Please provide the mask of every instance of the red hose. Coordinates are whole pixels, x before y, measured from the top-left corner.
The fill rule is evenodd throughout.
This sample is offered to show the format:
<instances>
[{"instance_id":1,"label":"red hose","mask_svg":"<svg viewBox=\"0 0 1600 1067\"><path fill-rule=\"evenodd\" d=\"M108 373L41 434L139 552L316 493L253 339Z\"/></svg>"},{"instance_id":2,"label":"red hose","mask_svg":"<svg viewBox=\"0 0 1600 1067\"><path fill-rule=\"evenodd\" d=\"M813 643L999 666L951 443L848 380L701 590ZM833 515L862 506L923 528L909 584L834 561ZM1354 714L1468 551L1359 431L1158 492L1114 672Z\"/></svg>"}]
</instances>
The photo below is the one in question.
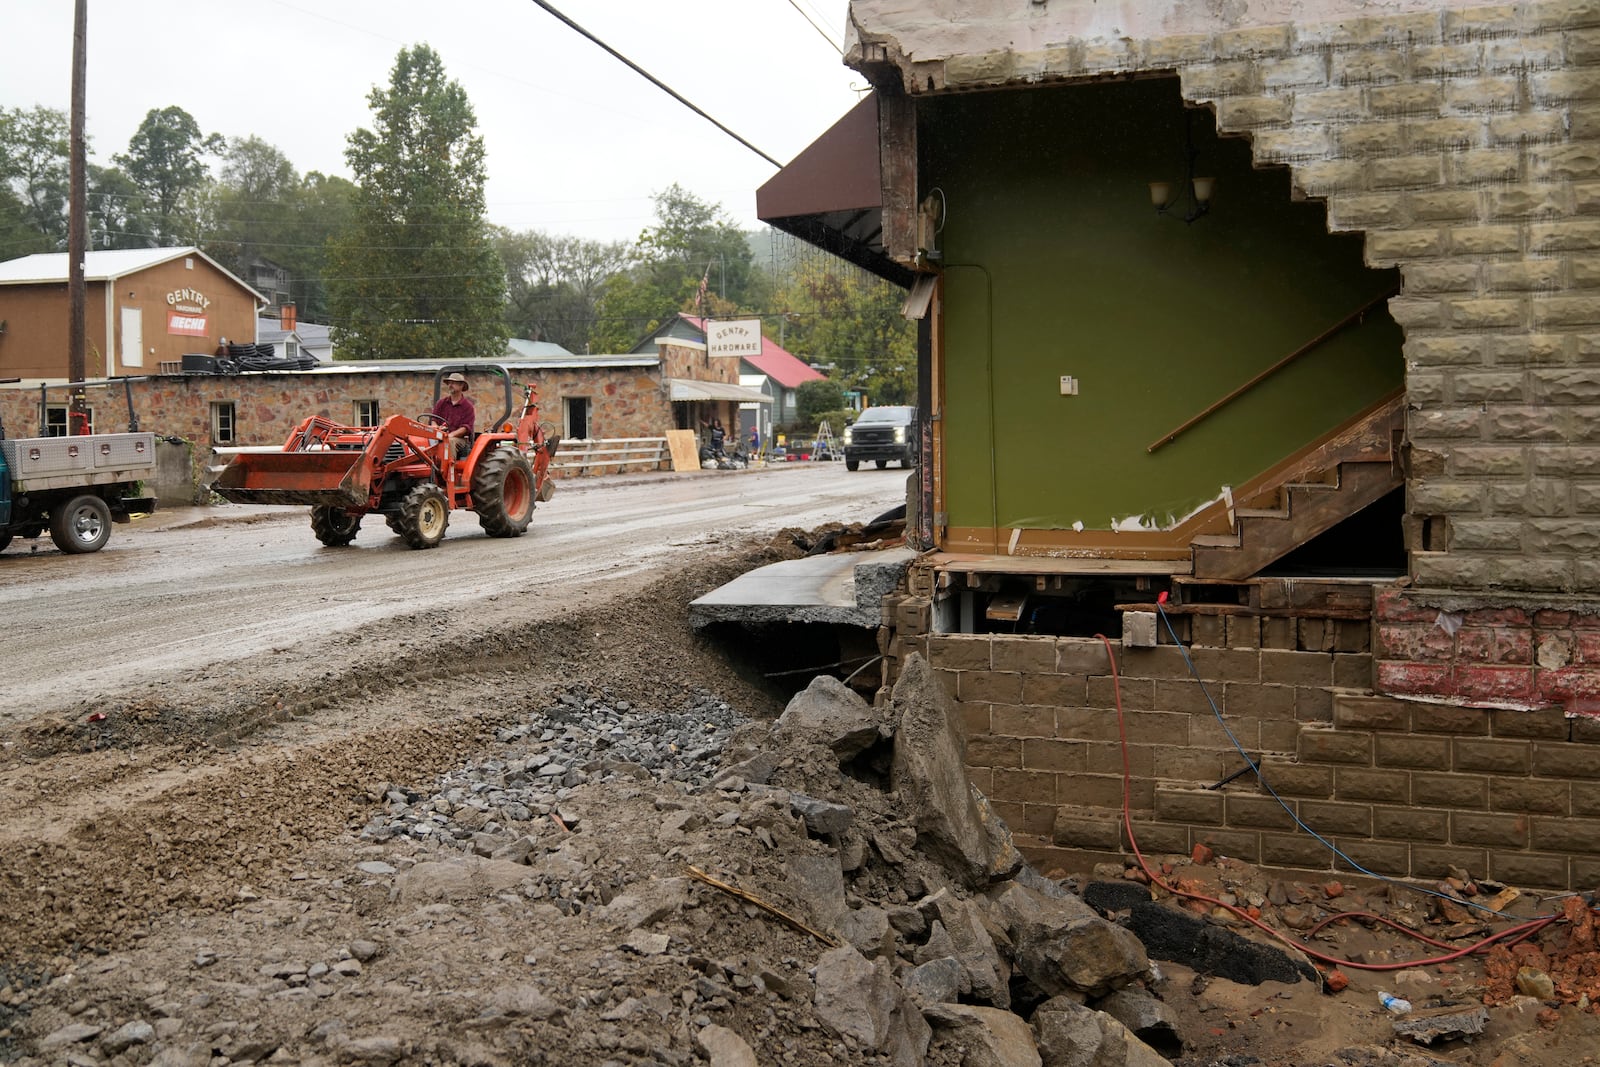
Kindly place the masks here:
<instances>
[{"instance_id":1,"label":"red hose","mask_svg":"<svg viewBox=\"0 0 1600 1067\"><path fill-rule=\"evenodd\" d=\"M1174 896L1201 901L1226 910L1275 939L1319 961L1333 966L1372 971L1393 971L1449 962L1471 954L1485 951L1498 942L1517 943L1562 918L1558 915L1549 915L1517 924L1478 940L1467 947L1429 958L1382 964L1358 962L1329 955L1284 934L1238 907L1207 895L1184 890L1168 884L1146 861L1139 848L1131 819L1131 772L1116 658L1110 641L1104 634L1095 634L1105 645L1110 664L1123 765L1123 822L1130 846L1141 869L1152 884ZM1346 912L1331 916L1313 927L1312 932L1340 919L1369 917L1386 924L1409 937L1443 949L1450 946L1372 913Z\"/></svg>"}]
</instances>

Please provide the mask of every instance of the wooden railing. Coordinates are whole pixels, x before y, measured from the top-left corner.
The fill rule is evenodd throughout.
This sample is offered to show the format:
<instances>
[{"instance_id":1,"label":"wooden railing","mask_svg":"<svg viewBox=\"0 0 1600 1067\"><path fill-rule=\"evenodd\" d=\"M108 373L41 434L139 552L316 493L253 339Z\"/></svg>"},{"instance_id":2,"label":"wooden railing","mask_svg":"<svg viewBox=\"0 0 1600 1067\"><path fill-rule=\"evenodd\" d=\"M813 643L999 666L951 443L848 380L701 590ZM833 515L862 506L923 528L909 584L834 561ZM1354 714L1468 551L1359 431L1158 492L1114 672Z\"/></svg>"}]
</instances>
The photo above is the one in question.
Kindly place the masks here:
<instances>
[{"instance_id":1,"label":"wooden railing","mask_svg":"<svg viewBox=\"0 0 1600 1067\"><path fill-rule=\"evenodd\" d=\"M1361 322L1367 314L1397 294L1400 289L1396 286L1369 301L1320 334L1230 392L1147 446L1147 453L1152 453L1173 441L1179 436L1302 356L1318 347L1349 326Z\"/></svg>"},{"instance_id":2,"label":"wooden railing","mask_svg":"<svg viewBox=\"0 0 1600 1067\"><path fill-rule=\"evenodd\" d=\"M567 476L656 470L670 465L671 457L666 437L575 440L563 438L551 464L552 471Z\"/></svg>"}]
</instances>

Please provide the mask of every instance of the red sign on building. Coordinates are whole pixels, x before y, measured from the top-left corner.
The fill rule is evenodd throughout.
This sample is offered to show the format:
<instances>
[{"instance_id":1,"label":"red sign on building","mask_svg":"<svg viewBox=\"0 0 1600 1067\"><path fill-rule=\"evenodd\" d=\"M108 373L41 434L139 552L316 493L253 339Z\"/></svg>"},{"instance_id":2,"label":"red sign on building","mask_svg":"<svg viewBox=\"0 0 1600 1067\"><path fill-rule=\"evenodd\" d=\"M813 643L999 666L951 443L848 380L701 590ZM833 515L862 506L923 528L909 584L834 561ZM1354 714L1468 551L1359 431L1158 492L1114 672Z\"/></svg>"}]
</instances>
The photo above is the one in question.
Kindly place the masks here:
<instances>
[{"instance_id":1,"label":"red sign on building","mask_svg":"<svg viewBox=\"0 0 1600 1067\"><path fill-rule=\"evenodd\" d=\"M180 311L169 311L168 326L168 334L203 337L208 337L206 316L193 314Z\"/></svg>"}]
</instances>

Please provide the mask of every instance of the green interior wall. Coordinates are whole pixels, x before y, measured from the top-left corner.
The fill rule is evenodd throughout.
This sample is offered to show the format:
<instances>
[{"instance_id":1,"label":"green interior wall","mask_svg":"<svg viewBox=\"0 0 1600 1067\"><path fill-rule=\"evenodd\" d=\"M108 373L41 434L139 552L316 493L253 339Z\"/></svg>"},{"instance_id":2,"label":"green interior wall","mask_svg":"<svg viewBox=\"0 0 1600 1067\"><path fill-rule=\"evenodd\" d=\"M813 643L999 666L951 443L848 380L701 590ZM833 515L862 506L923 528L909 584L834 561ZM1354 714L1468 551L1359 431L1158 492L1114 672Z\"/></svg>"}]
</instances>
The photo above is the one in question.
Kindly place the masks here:
<instances>
[{"instance_id":1,"label":"green interior wall","mask_svg":"<svg viewBox=\"0 0 1600 1067\"><path fill-rule=\"evenodd\" d=\"M1286 169L1253 169L1246 140L1217 137L1209 110L1190 116L1197 174L1218 179L1211 211L1192 224L1155 214L1148 183L1169 180L1176 196L1185 174L1185 114L1175 79L972 94L920 102L921 192L942 191L948 211L940 242L945 271L943 331L947 507L951 526L1104 530L1133 516L1165 526L1286 457L1402 384L1401 330L1381 308L1152 455L1147 445L1388 289L1395 275L1363 266L1360 234L1329 235L1321 204L1291 201ZM1079 396L1060 396L1061 375L1079 378Z\"/></svg>"}]
</instances>

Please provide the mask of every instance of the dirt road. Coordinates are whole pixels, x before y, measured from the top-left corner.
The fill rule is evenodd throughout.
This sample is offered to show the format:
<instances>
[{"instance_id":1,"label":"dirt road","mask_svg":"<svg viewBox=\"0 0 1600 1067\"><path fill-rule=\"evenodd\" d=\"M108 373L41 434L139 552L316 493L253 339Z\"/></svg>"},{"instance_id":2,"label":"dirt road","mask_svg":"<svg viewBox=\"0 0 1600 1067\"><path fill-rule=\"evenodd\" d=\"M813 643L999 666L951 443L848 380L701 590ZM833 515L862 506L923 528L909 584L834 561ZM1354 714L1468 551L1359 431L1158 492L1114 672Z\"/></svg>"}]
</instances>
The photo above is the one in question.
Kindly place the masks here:
<instances>
[{"instance_id":1,"label":"dirt road","mask_svg":"<svg viewBox=\"0 0 1600 1067\"><path fill-rule=\"evenodd\" d=\"M6 670L0 680L0 724L81 709L176 685L196 686L219 697L235 694L245 662L252 686L277 686L313 670L337 675L354 639L363 642L387 621L421 612L427 625L416 633L441 642L452 632L474 632L533 602L580 607L603 586L642 579L651 569L691 552L795 527L866 521L904 501L904 471L845 472L841 464L798 464L764 470L711 472L668 478L640 476L563 483L555 499L540 507L526 536L504 541L485 537L471 514L455 512L444 544L432 551L410 551L376 518L368 518L353 547L326 549L312 537L303 508L257 508L233 505L156 516L116 530L109 548L92 557L62 557L44 538L36 555L21 541L0 558L0 615L6 625ZM348 666L381 670L406 669L375 648Z\"/></svg>"}]
</instances>

